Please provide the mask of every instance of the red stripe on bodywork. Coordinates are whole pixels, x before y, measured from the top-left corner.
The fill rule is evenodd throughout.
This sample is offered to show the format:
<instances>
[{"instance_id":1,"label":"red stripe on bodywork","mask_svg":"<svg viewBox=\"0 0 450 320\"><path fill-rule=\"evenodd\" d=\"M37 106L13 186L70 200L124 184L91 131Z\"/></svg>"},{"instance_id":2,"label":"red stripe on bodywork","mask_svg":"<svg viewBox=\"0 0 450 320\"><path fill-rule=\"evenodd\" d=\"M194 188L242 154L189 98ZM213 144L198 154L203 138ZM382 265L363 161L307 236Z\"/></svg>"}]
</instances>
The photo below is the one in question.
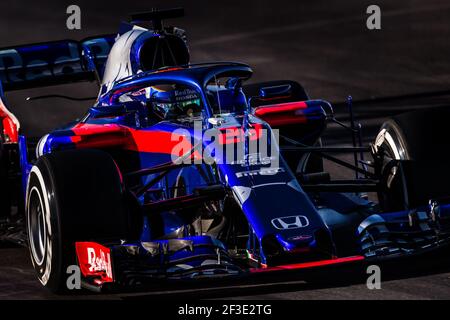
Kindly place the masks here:
<instances>
[{"instance_id":1,"label":"red stripe on bodywork","mask_svg":"<svg viewBox=\"0 0 450 320\"><path fill-rule=\"evenodd\" d=\"M219 129L220 133L219 138L219 143L223 145L224 144L235 144L244 141L245 133L244 128L240 127L229 127L227 128L223 128ZM249 140L252 141L260 139L263 133L262 129L263 129L261 124L253 124L248 130L249 136Z\"/></svg>"},{"instance_id":2,"label":"red stripe on bodywork","mask_svg":"<svg viewBox=\"0 0 450 320\"><path fill-rule=\"evenodd\" d=\"M279 96L267 98L260 98L262 97L256 98L260 101L272 101L284 99L287 99L291 97L291 95L288 95L284 96Z\"/></svg>"},{"instance_id":3,"label":"red stripe on bodywork","mask_svg":"<svg viewBox=\"0 0 450 320\"><path fill-rule=\"evenodd\" d=\"M350 257L346 257L333 259L302 263L294 264L283 265L271 267L263 268L254 268L250 269L251 274L252 273L271 272L275 271L292 270L305 269L331 265L347 263L355 262L364 260L364 256L352 256Z\"/></svg>"},{"instance_id":4,"label":"red stripe on bodywork","mask_svg":"<svg viewBox=\"0 0 450 320\"><path fill-rule=\"evenodd\" d=\"M305 101L298 101L294 102L291 102L278 104L266 105L260 107L256 109L255 114L262 115L263 115L274 112L282 112L295 111L301 109L305 109L308 107Z\"/></svg>"},{"instance_id":5,"label":"red stripe on bodywork","mask_svg":"<svg viewBox=\"0 0 450 320\"><path fill-rule=\"evenodd\" d=\"M182 156L193 148L191 142L182 135L164 131L150 131L129 129L132 138L132 142L126 148L133 151L157 153L170 154L178 156Z\"/></svg>"},{"instance_id":6,"label":"red stripe on bodywork","mask_svg":"<svg viewBox=\"0 0 450 320\"><path fill-rule=\"evenodd\" d=\"M17 143L18 141L18 124L14 118L3 103L1 99L0 100L0 121L2 122L3 132L3 133L5 137L5 143Z\"/></svg>"},{"instance_id":7,"label":"red stripe on bodywork","mask_svg":"<svg viewBox=\"0 0 450 320\"><path fill-rule=\"evenodd\" d=\"M260 107L255 109L255 115L268 123L273 127L293 124L306 123L307 119L302 111L308 107L305 101L298 101L296 102L292 102L279 104L267 105Z\"/></svg>"},{"instance_id":8,"label":"red stripe on bodywork","mask_svg":"<svg viewBox=\"0 0 450 320\"><path fill-rule=\"evenodd\" d=\"M171 68L170 68L159 70L152 72L152 74L156 74L161 73L175 71L181 70L184 68L178 67L173 67Z\"/></svg>"},{"instance_id":9,"label":"red stripe on bodywork","mask_svg":"<svg viewBox=\"0 0 450 320\"><path fill-rule=\"evenodd\" d=\"M75 126L72 130L75 136L70 137L72 142L79 148L96 148L117 147L132 151L143 152L169 154L180 157L191 151L193 147L190 141L185 137L181 135L166 131L146 130L138 130L114 124L105 124L105 125L81 123ZM200 157L197 151L193 157Z\"/></svg>"},{"instance_id":10,"label":"red stripe on bodywork","mask_svg":"<svg viewBox=\"0 0 450 320\"><path fill-rule=\"evenodd\" d=\"M103 148L120 146L124 147L129 141L127 128L119 126L115 124L108 124L104 125L80 123L71 129L75 135L75 136L70 137L71 141L79 148Z\"/></svg>"}]
</instances>

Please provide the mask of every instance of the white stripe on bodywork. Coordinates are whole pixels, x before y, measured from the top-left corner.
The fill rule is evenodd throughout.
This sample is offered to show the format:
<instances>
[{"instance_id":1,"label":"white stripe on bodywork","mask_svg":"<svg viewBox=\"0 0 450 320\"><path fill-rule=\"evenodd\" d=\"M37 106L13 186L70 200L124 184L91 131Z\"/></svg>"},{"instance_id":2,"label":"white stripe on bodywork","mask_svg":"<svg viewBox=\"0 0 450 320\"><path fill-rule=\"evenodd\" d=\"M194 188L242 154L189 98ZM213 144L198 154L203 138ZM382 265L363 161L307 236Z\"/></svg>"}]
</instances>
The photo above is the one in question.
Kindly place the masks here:
<instances>
[{"instance_id":1,"label":"white stripe on bodywork","mask_svg":"<svg viewBox=\"0 0 450 320\"><path fill-rule=\"evenodd\" d=\"M49 136L48 134L47 134L40 139L36 148L36 158L38 158L44 154L44 148L46 143Z\"/></svg>"},{"instance_id":2,"label":"white stripe on bodywork","mask_svg":"<svg viewBox=\"0 0 450 320\"><path fill-rule=\"evenodd\" d=\"M106 63L104 75L101 87L106 86L106 90L108 91L111 89L115 82L124 78L132 75L132 72L130 56L132 46L137 38L143 33L147 31L147 29L135 26L134 26L133 30L128 31L117 39L110 52Z\"/></svg>"},{"instance_id":3,"label":"white stripe on bodywork","mask_svg":"<svg viewBox=\"0 0 450 320\"><path fill-rule=\"evenodd\" d=\"M246 200L250 197L252 189L248 187L242 186L233 186L232 189L235 195L241 206L243 205Z\"/></svg>"},{"instance_id":4,"label":"white stripe on bodywork","mask_svg":"<svg viewBox=\"0 0 450 320\"><path fill-rule=\"evenodd\" d=\"M256 188L268 186L279 185L285 185L288 183L284 182L274 182L272 183L268 183L256 185L252 186L252 188Z\"/></svg>"}]
</instances>

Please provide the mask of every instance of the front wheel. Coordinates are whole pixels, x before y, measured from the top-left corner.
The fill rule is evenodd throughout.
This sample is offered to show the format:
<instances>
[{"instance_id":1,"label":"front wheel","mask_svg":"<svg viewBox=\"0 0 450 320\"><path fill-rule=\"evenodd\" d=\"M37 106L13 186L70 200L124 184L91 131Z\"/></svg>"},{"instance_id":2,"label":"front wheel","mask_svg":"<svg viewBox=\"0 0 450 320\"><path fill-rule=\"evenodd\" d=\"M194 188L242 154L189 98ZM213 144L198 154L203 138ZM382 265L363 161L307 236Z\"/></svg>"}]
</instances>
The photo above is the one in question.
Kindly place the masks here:
<instances>
[{"instance_id":1,"label":"front wheel","mask_svg":"<svg viewBox=\"0 0 450 320\"><path fill-rule=\"evenodd\" d=\"M31 170L28 180L26 196L26 218L29 247L31 259L39 281L46 287L55 292L63 292L66 286L67 266L76 264L75 241L97 241L126 239L129 224L120 174L116 165L112 158L106 153L94 150L75 150L58 152L41 156Z\"/></svg>"}]
</instances>

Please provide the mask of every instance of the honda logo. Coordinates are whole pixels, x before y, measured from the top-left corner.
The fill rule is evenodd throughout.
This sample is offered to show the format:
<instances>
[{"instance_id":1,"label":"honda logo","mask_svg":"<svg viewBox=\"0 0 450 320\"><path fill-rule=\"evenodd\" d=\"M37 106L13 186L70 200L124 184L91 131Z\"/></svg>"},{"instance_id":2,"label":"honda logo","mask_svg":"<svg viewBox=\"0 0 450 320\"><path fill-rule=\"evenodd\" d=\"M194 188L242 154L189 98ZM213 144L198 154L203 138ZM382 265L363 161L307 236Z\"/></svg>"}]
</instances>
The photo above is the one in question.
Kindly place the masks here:
<instances>
[{"instance_id":1,"label":"honda logo","mask_svg":"<svg viewBox=\"0 0 450 320\"><path fill-rule=\"evenodd\" d=\"M309 225L309 221L306 216L299 215L297 216L291 216L276 218L271 220L272 225L277 229L282 230L294 229L306 227Z\"/></svg>"}]
</instances>

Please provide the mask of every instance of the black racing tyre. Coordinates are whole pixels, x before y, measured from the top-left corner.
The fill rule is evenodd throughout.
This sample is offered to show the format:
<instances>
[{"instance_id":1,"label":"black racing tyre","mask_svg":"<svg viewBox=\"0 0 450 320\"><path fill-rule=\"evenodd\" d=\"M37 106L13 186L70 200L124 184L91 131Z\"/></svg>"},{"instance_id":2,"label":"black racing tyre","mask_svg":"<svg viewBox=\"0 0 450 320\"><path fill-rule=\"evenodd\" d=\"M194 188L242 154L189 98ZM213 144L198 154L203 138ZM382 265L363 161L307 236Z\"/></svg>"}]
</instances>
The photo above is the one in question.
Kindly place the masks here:
<instances>
[{"instance_id":1,"label":"black racing tyre","mask_svg":"<svg viewBox=\"0 0 450 320\"><path fill-rule=\"evenodd\" d=\"M4 151L2 142L0 136L0 219L5 219L10 216L11 206L11 187L8 181L8 163L6 155Z\"/></svg>"},{"instance_id":2,"label":"black racing tyre","mask_svg":"<svg viewBox=\"0 0 450 320\"><path fill-rule=\"evenodd\" d=\"M448 121L450 117L450 108L432 108L399 115L391 118L382 125L375 142L375 147L378 153L383 155L384 163L381 171L383 191L379 194L380 203L385 210L393 211L409 209L428 204L428 200L450 197L450 169L449 165L450 155L450 133L448 129Z\"/></svg>"},{"instance_id":3,"label":"black racing tyre","mask_svg":"<svg viewBox=\"0 0 450 320\"><path fill-rule=\"evenodd\" d=\"M66 271L68 266L76 263L75 248L74 241L101 241L125 239L127 237L129 221L125 203L120 173L113 159L105 152L94 150L75 150L57 152L40 157L32 168L28 180L26 195L26 221L30 253L33 266L41 283L55 293L64 291L66 286Z\"/></svg>"},{"instance_id":4,"label":"black racing tyre","mask_svg":"<svg viewBox=\"0 0 450 320\"><path fill-rule=\"evenodd\" d=\"M296 172L309 173L314 173L323 172L324 170L323 159L320 155L312 153L311 153L304 155L305 159L304 158L305 162L301 161L298 166ZM317 147L321 147L323 146L321 137L319 138L315 144L313 145Z\"/></svg>"}]
</instances>

